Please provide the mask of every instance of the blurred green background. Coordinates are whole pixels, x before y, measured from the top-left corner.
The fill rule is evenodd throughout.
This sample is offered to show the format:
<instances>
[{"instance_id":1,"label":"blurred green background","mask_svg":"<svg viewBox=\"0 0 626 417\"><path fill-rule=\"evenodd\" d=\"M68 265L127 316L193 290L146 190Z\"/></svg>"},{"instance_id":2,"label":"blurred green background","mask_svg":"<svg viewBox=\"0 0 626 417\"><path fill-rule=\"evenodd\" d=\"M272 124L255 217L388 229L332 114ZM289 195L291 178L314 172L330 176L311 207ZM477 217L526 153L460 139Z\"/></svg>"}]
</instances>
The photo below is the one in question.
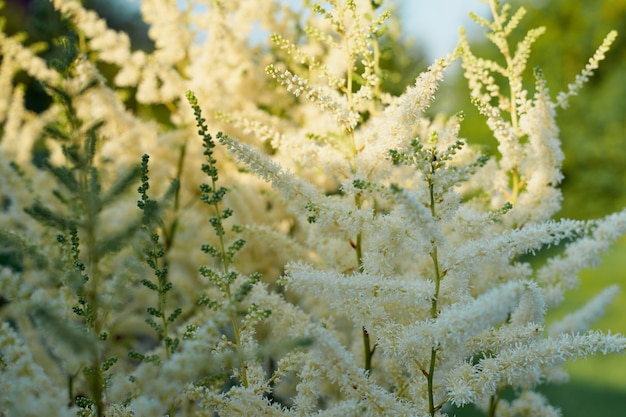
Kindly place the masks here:
<instances>
[{"instance_id":1,"label":"blurred green background","mask_svg":"<svg viewBox=\"0 0 626 417\"><path fill-rule=\"evenodd\" d=\"M530 0L512 2L515 8L523 3L529 12L517 32L518 40L532 27L547 26L547 32L535 43L529 64L527 85L532 87L532 67L541 67L553 95L567 88L609 31L616 28L620 35L595 75L578 96L573 98L568 109L559 111L558 118L566 160L563 168L565 179L562 184L564 195L563 210L556 216L583 219L597 218L622 209L626 204L626 0ZM600 356L570 364L571 380L568 384L542 388L554 404L562 407L565 416L626 415L626 356ZM46 0L9 0L1 13L6 19L5 32L25 31L29 34L28 43L57 38L67 33ZM557 318L582 306L584 302L610 284L623 283L626 277L626 239L622 239L604 258L602 265L598 269L584 271L580 288L570 293L567 302L559 309L550 313L549 319ZM448 113L463 110L466 115L461 134L470 141L488 144L495 150L495 144L482 118L471 105L465 81L458 71L450 74L438 96L435 109L444 109ZM394 91L399 92L405 84L412 82L417 71L425 69L427 62L418 45L428 43L429 39L417 39L415 43L389 46L385 67L396 76L392 79ZM152 49L152 44L137 11L131 8L112 7L110 2L99 0L84 0L85 4L96 9L109 23L111 27L128 31L132 36L133 48ZM626 292L623 291L596 327L603 330L626 333ZM29 92L27 105L35 111L47 105L42 92L33 87ZM473 46L475 54L495 58L495 48L486 41L477 41ZM53 60L58 53L59 45L53 42L44 56ZM468 407L455 412L460 416L478 415ZM420 1L426 10L430 1ZM398 48L404 48L404 53L398 53Z\"/></svg>"}]
</instances>

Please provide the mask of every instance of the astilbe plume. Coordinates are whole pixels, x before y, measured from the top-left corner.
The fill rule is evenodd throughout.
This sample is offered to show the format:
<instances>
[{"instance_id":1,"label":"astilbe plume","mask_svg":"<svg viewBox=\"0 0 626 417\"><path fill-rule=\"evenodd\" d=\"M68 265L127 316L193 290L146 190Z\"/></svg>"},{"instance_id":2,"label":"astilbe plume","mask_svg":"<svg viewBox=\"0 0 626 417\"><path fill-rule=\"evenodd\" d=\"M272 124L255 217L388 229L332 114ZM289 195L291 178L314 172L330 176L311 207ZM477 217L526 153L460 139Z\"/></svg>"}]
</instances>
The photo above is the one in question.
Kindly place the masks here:
<instances>
[{"instance_id":1,"label":"astilbe plume","mask_svg":"<svg viewBox=\"0 0 626 417\"><path fill-rule=\"evenodd\" d=\"M140 7L156 49L150 52L131 49L127 34L110 29L103 19L74 0L51 1L79 42L66 50L62 64L48 64L16 36L0 35L0 114L1 252L0 415L43 415L120 416L196 415L247 416L444 416L452 405L475 404L489 415L560 415L534 387L564 374L560 367L568 360L591 355L625 352L626 337L588 330L618 290L611 286L578 311L545 328L545 312L563 302L565 292L577 284L579 270L597 264L600 254L626 232L626 210L596 221L552 220L559 208L562 154L555 117L597 67L616 35L611 33L572 85L554 101L539 69L532 95L522 81L531 49L545 29L533 29L514 48L509 37L525 13L490 0L492 20L474 16L502 56L502 62L475 57L464 34L453 54L435 62L398 97L385 93L381 64L383 43L398 41L384 29L393 15L379 1L333 0L300 12L274 1L192 2L183 10L170 0L143 0ZM463 114L431 120L425 114L449 65L460 57L473 100L498 142L497 156L486 155L459 134ZM17 75L21 72L42 83L55 100L38 115L27 109ZM529 259L544 247L563 244L565 249L538 266ZM255 26L273 32L268 44L256 45L249 41ZM516 395L511 401L501 397L510 387ZM139 199L127 191L138 182Z\"/></svg>"}]
</instances>

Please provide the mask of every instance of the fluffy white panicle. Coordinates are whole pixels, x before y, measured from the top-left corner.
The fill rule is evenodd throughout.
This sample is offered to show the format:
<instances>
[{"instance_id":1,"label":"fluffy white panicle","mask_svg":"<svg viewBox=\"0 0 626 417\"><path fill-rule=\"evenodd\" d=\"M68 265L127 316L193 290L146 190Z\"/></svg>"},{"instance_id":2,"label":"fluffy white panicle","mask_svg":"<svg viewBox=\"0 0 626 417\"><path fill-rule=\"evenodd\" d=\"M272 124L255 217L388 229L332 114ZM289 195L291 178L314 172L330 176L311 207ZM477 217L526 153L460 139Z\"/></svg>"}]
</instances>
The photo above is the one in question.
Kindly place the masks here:
<instances>
[{"instance_id":1,"label":"fluffy white panicle","mask_svg":"<svg viewBox=\"0 0 626 417\"><path fill-rule=\"evenodd\" d=\"M487 399L494 394L497 388L510 385L529 389L540 382L545 368L560 364L577 357L584 357L598 353L623 352L626 348L626 338L620 335L604 335L598 332L591 332L584 334L576 335L564 334L557 338L543 339L527 344L521 344L502 351L496 355L482 358L474 365L466 363L460 365L449 373L447 385L453 389L448 392L451 397L451 401L460 405Z\"/></svg>"},{"instance_id":2,"label":"fluffy white panicle","mask_svg":"<svg viewBox=\"0 0 626 417\"><path fill-rule=\"evenodd\" d=\"M235 387L229 391L227 395L201 389L190 387L190 399L197 401L202 408L209 410L215 410L215 414L224 416L231 415L250 417L262 416L267 417L296 417L297 414L261 396L253 389L249 388Z\"/></svg>"},{"instance_id":3,"label":"fluffy white panicle","mask_svg":"<svg viewBox=\"0 0 626 417\"><path fill-rule=\"evenodd\" d=\"M141 11L145 22L151 25L148 34L155 42L156 50L154 57L159 63L173 65L185 59L188 49L194 38L193 34L187 26L186 17L186 13L178 7L176 2L169 0L143 0L141 3Z\"/></svg>"},{"instance_id":4,"label":"fluffy white panicle","mask_svg":"<svg viewBox=\"0 0 626 417\"><path fill-rule=\"evenodd\" d=\"M195 331L196 338L185 343L184 349L172 355L170 360L158 367L153 363L145 362L138 366L133 374L132 382L125 378L120 377L114 381L110 394L112 400L121 402L132 392L142 394L132 398L129 408L134 412L136 416L147 417L161 414L166 412L171 404L176 404L185 394L185 388L190 381L196 380L208 373L215 372L221 368L222 364L232 362L233 354L229 352L223 353L213 352L207 347L213 345L216 339L215 323L208 320Z\"/></svg>"},{"instance_id":5,"label":"fluffy white panicle","mask_svg":"<svg viewBox=\"0 0 626 417\"><path fill-rule=\"evenodd\" d=\"M361 367L357 365L354 357L340 344L336 340L328 330L313 324L310 329L310 334L314 341L314 346L309 355L310 366L317 368L316 377L339 387L340 393L344 398L342 409L355 414L358 410L359 415L373 417L382 415L417 416L421 413L409 403L401 400L393 394L371 382L368 376ZM304 388L304 385L314 381L302 381L299 387ZM337 415L333 412L324 415Z\"/></svg>"},{"instance_id":6,"label":"fluffy white panicle","mask_svg":"<svg viewBox=\"0 0 626 417\"><path fill-rule=\"evenodd\" d=\"M568 289L574 288L579 282L578 274L583 268L596 266L600 260L600 254L608 249L610 245L626 233L626 210L608 216L593 225L593 229L589 236L583 237L567 245L564 254L549 259L546 264L537 270L537 280L544 290L546 297L546 302L549 307L563 302L563 294Z\"/></svg>"},{"instance_id":7,"label":"fluffy white panicle","mask_svg":"<svg viewBox=\"0 0 626 417\"><path fill-rule=\"evenodd\" d=\"M396 199L401 205L401 213L408 223L418 231L422 242L428 242L427 245L442 245L445 241L445 237L441 232L435 218L433 218L431 210L425 206L421 200L425 200L426 194L421 190L402 190Z\"/></svg>"},{"instance_id":8,"label":"fluffy white panicle","mask_svg":"<svg viewBox=\"0 0 626 417\"><path fill-rule=\"evenodd\" d=\"M30 76L40 81L54 85L60 81L61 77L59 73L48 66L45 60L35 54L29 49L12 37L7 37L4 32L0 32L0 52L3 57L3 72L10 71L14 73L21 69L25 71ZM5 63L4 57L9 57Z\"/></svg>"},{"instance_id":9,"label":"fluffy white panicle","mask_svg":"<svg viewBox=\"0 0 626 417\"><path fill-rule=\"evenodd\" d=\"M348 237L356 235L362 228L364 223L371 218L371 210L357 208L351 203L325 196L318 191L312 184L297 177L292 173L284 171L280 165L251 146L242 144L234 138L224 136L220 140L237 159L239 163L245 166L261 178L270 183L281 192L283 198L291 204L299 202L299 206L293 207L305 216L309 216L310 222L319 222L320 226L332 230L338 229L341 234Z\"/></svg>"},{"instance_id":10,"label":"fluffy white panicle","mask_svg":"<svg viewBox=\"0 0 626 417\"><path fill-rule=\"evenodd\" d=\"M289 91L297 97L301 95L308 100L318 105L321 110L330 112L336 119L338 123L348 131L353 131L359 120L359 115L355 111L351 110L344 98L335 94L330 91L326 91L319 87L310 86L307 80L305 80L287 70L281 71L275 68L273 64L265 68L268 74L275 79Z\"/></svg>"},{"instance_id":11,"label":"fluffy white panicle","mask_svg":"<svg viewBox=\"0 0 626 417\"><path fill-rule=\"evenodd\" d=\"M543 395L533 391L526 390L521 393L519 397L510 402L505 400L501 401L497 408L497 415L502 417L527 416L558 417L562 416L561 410L549 404L548 399Z\"/></svg>"},{"instance_id":12,"label":"fluffy white panicle","mask_svg":"<svg viewBox=\"0 0 626 417\"><path fill-rule=\"evenodd\" d=\"M544 315L546 311L546 307L543 295L538 285L533 282L524 282L525 289L518 306L510 317L510 324L514 326L522 326L528 323L537 324L542 324L544 319Z\"/></svg>"},{"instance_id":13,"label":"fluffy white panicle","mask_svg":"<svg viewBox=\"0 0 626 417\"><path fill-rule=\"evenodd\" d=\"M567 108L569 104L569 99L573 96L575 96L585 83L589 81L595 70L599 67L599 63L603 60L612 43L614 42L618 34L614 29L613 31L609 32L598 49L596 51L580 74L575 77L575 82L568 85L568 91L564 92L560 92L557 96L557 105L563 108Z\"/></svg>"},{"instance_id":14,"label":"fluffy white panicle","mask_svg":"<svg viewBox=\"0 0 626 417\"><path fill-rule=\"evenodd\" d=\"M517 200L512 213L518 223L534 222L548 220L561 208L561 192L556 188L563 178L560 168L564 157L558 136L558 128L555 122L555 113L549 97L549 92L541 75L537 71L537 92L530 108L520 116L519 124L520 128L528 137L528 142L524 148L525 156L519 167L519 171L526 182L526 189Z\"/></svg>"},{"instance_id":15,"label":"fluffy white panicle","mask_svg":"<svg viewBox=\"0 0 626 417\"><path fill-rule=\"evenodd\" d=\"M130 40L127 34L123 32L117 32L107 27L106 21L102 18L98 17L94 11L86 10L79 1L69 0L54 0L53 4L61 13L70 18L77 27L85 36L89 43L89 47L99 52L100 57L103 61L116 64L121 66L125 65L130 56Z\"/></svg>"},{"instance_id":16,"label":"fluffy white panicle","mask_svg":"<svg viewBox=\"0 0 626 417\"><path fill-rule=\"evenodd\" d=\"M402 150L407 149L412 139L416 137L417 131L416 127L425 121L423 114L433 99L439 83L443 78L443 72L451 64L452 56L444 59L437 60L431 67L417 78L414 85L407 88L405 93L391 102L385 109L382 114L373 118L367 122L365 126L356 133L356 140L361 149L355 160L357 168L356 176L370 180L377 180L386 177L389 173L390 164L388 160L389 149Z\"/></svg>"},{"instance_id":17,"label":"fluffy white panicle","mask_svg":"<svg viewBox=\"0 0 626 417\"><path fill-rule=\"evenodd\" d=\"M492 20L474 16L502 56L494 61L473 55L465 35L454 53L433 63L422 75L405 80L414 69L385 1L362 0L307 1L296 10L283 0L141 0L141 14L154 48L143 50L79 0L51 0L66 42L43 52L38 43L0 31L0 415L76 415L96 417L211 416L341 417L358 416L444 417L450 403L460 406L472 403L492 416L557 416L559 411L531 389L542 382L567 380L563 362L590 355L626 352L626 337L587 330L617 295L617 286L610 286L582 308L544 330L544 315L577 283L580 270L597 264L606 250L626 233L626 209L594 222L552 218L561 206L562 154L555 110L564 106L596 68L616 34L611 33L574 83L553 102L539 70L534 89L526 90L526 68L532 44L545 29L511 36L525 12L491 0ZM499 145L492 155L484 155L473 137L461 138L463 114L431 116L430 106L446 69L460 57L473 101ZM51 99L38 99L36 85L42 85ZM502 399L505 390L517 398Z\"/></svg>"},{"instance_id":18,"label":"fluffy white panicle","mask_svg":"<svg viewBox=\"0 0 626 417\"><path fill-rule=\"evenodd\" d=\"M244 135L253 134L260 142L266 142L279 151L277 157L282 165L301 172L312 171L310 178L313 181L320 180L319 170L332 177L338 177L347 176L351 165L346 157L346 151L332 143L316 140L316 135L312 133L306 134L302 137L302 132L295 132L291 134L283 134L269 123L285 125L273 117L265 122L241 115L218 113L218 116L232 125L243 130ZM254 114L260 118L267 119L267 115Z\"/></svg>"},{"instance_id":19,"label":"fluffy white panicle","mask_svg":"<svg viewBox=\"0 0 626 417\"><path fill-rule=\"evenodd\" d=\"M419 363L426 363L431 354L432 349L440 350L444 356L457 356L460 347L470 338L506 320L509 315L516 309L523 291L524 285L517 282L513 282L499 286L468 303L452 304L441 311L437 318L419 321L412 325L402 329L400 334L390 334L383 337L385 349L400 361L408 363L413 360Z\"/></svg>"},{"instance_id":20,"label":"fluffy white panicle","mask_svg":"<svg viewBox=\"0 0 626 417\"><path fill-rule=\"evenodd\" d=\"M501 156L499 161L499 165L503 171L508 172L516 168L520 164L523 157L523 147L519 140L519 136L509 121L503 120L502 111L498 107L490 105L486 102L476 100L475 103L480 113L487 117L487 124L494 136L498 141L498 151Z\"/></svg>"},{"instance_id":21,"label":"fluffy white panicle","mask_svg":"<svg viewBox=\"0 0 626 417\"><path fill-rule=\"evenodd\" d=\"M429 301L434 290L434 285L431 281L413 277L409 279L398 279L391 277L375 276L364 273L355 273L348 275L339 274L335 272L315 270L310 266L297 263L287 265L284 281L287 288L304 296L309 296L323 301L332 311L341 310L356 323L360 323L375 332L384 330L386 326L396 323L410 324L420 319L427 311L430 306Z\"/></svg>"},{"instance_id":22,"label":"fluffy white panicle","mask_svg":"<svg viewBox=\"0 0 626 417\"><path fill-rule=\"evenodd\" d=\"M548 246L557 244L565 239L579 235L587 228L586 222L566 219L557 222L553 221L527 225L523 229L509 230L501 233L462 243L460 247L451 250L448 258L444 262L446 268L465 269L473 270L474 267L479 267L484 260L491 259L495 260L500 259L511 260L517 256L538 250L544 245Z\"/></svg>"},{"instance_id":23,"label":"fluffy white panicle","mask_svg":"<svg viewBox=\"0 0 626 417\"><path fill-rule=\"evenodd\" d=\"M427 253L433 248L433 241L442 241L444 237L433 220L431 215L425 207L410 195L399 196L399 201L406 197L405 203L400 207L395 207L389 214L377 216L366 226L364 232L367 237L362 259L363 269L369 274L381 276L394 276L405 277L407 282L413 281L418 276L426 273L430 277L430 268L433 262L428 258L417 258L412 255L419 252Z\"/></svg>"},{"instance_id":24,"label":"fluffy white panicle","mask_svg":"<svg viewBox=\"0 0 626 417\"><path fill-rule=\"evenodd\" d=\"M550 325L548 333L552 336L556 336L565 333L572 333L574 334L587 331L593 323L599 319L605 312L606 307L612 302L619 293L620 289L617 285L612 285L605 289L589 301L581 308L575 312L567 315L558 321Z\"/></svg>"},{"instance_id":25,"label":"fluffy white panicle","mask_svg":"<svg viewBox=\"0 0 626 417\"><path fill-rule=\"evenodd\" d=\"M3 322L0 326L0 345L2 372L2 378L0 378L0 409L11 415L19 416L36 415L44 415L54 410L55 415L68 417L77 415L75 410L67 406L67 393L57 384L52 382L45 371L34 359L26 344L12 328L8 322ZM47 387L43 391L41 387Z\"/></svg>"}]
</instances>

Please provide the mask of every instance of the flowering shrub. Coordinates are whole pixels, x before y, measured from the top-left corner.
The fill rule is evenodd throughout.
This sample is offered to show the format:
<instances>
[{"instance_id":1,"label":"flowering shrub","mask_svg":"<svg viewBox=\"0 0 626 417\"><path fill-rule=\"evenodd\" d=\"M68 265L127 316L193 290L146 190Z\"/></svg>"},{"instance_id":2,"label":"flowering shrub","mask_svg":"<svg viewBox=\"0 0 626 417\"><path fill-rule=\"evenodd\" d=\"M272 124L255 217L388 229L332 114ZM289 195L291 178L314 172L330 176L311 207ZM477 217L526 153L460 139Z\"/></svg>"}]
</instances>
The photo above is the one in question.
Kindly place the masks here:
<instances>
[{"instance_id":1,"label":"flowering shrub","mask_svg":"<svg viewBox=\"0 0 626 417\"><path fill-rule=\"evenodd\" d=\"M304 416L443 416L450 405L475 404L491 416L557 416L560 412L533 389L540 383L566 379L562 366L568 360L600 353L625 352L626 337L587 330L618 291L613 286L561 321L544 327L545 311L561 303L582 269L598 262L600 253L626 232L626 210L596 221L551 220L560 206L561 152L554 111L566 105L596 68L616 34L611 32L570 88L552 99L539 69L533 91L521 83L531 46L545 29L532 30L514 47L508 39L525 12L491 1L493 20L474 17L503 56L498 62L474 56L464 36L453 54L432 64L400 97L383 90L380 43L390 16L379 1L335 0L299 12L272 1L194 2L184 11L172 0L142 0L141 10L156 48L151 52L131 50L129 36L108 28L105 21L73 0L52 0L76 36L60 62L47 63L17 38L1 34L0 100L1 240L0 415L158 416ZM457 135L463 116L430 119L424 116L447 67L460 58L474 101L499 143L496 156L488 156ZM15 80L22 72L43 85L53 102L38 115L24 107L24 88ZM564 242L566 248L543 264L530 263L537 250ZM274 33L267 44L250 43L251 32L259 28ZM503 390L513 388L515 399L503 399ZM114 70L110 79L100 73L104 65Z\"/></svg>"}]
</instances>

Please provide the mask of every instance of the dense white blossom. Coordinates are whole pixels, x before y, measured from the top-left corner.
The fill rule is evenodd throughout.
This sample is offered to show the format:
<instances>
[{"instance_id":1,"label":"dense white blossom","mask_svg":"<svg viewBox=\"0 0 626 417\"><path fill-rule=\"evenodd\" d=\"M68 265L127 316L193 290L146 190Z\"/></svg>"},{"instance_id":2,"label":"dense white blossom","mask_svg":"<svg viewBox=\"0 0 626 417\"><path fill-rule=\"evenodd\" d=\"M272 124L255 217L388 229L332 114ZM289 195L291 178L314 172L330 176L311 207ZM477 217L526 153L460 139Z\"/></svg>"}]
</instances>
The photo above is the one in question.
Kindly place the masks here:
<instances>
[{"instance_id":1,"label":"dense white blossom","mask_svg":"<svg viewBox=\"0 0 626 417\"><path fill-rule=\"evenodd\" d=\"M564 317L557 322L551 324L549 328L550 335L555 336L564 333L580 333L588 330L592 324L604 314L606 306L612 302L619 292L619 287L613 284L605 289L593 298L577 311L569 314Z\"/></svg>"},{"instance_id":2,"label":"dense white blossom","mask_svg":"<svg viewBox=\"0 0 626 417\"><path fill-rule=\"evenodd\" d=\"M76 411L67 406L67 401L60 387L51 381L45 371L34 359L26 344L19 337L11 327L9 323L4 322L0 326L0 351L2 355L3 376L0 382L0 408L11 415L38 415L45 414L53 410L59 416L74 416Z\"/></svg>"},{"instance_id":3,"label":"dense white blossom","mask_svg":"<svg viewBox=\"0 0 626 417\"><path fill-rule=\"evenodd\" d=\"M52 0L52 4L70 23L80 42L80 53L60 72L15 36L0 35L0 302L0 415L134 416L445 416L449 405L475 404L491 416L558 416L561 412L533 389L542 382L567 380L563 363L583 356L626 352L625 336L589 330L618 292L617 285L608 288L578 310L553 323L545 323L546 312L563 301L566 290L578 286L580 270L598 264L602 253L626 233L626 210L592 222L553 218L560 208L563 156L556 116L597 67L616 36L611 33L567 91L552 101L541 73L536 70L534 94L522 83L532 45L548 27L527 32L511 54L509 37L524 14L492 0L493 22L476 16L507 65L475 56L464 34L455 52L435 62L396 98L384 91L380 42L400 42L394 30L381 37L390 14L379 0L333 0L298 11L277 0L197 1L141 0L141 13L155 49L132 51L129 37L77 0ZM430 117L428 111L447 68L460 57L472 99L498 143L496 155L483 155L470 139L459 138L464 115ZM16 79L21 72L43 84L54 100L38 114L25 106L27 90ZM532 259L536 253L562 244L542 265ZM504 400L501 391L512 388L517 398ZM270 37L257 42L258 32Z\"/></svg>"}]
</instances>

